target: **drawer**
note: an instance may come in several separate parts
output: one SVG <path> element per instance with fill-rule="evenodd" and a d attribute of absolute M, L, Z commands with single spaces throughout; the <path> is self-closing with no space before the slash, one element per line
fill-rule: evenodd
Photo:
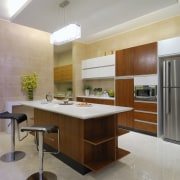
<path fill-rule="evenodd" d="M 140 112 L 134 111 L 134 119 L 142 120 L 145 121 L 157 123 L 157 114 L 152 113 Z"/>
<path fill-rule="evenodd" d="M 136 129 L 142 131 L 149 132 L 155 134 L 157 134 L 157 126 L 158 125 L 149 123 L 138 121 L 139 120 L 134 120 L 134 129 Z"/>
<path fill-rule="evenodd" d="M 147 111 L 153 112 L 157 112 L 157 103 L 153 103 L 139 102 L 134 102 L 134 109 L 138 110 Z"/>

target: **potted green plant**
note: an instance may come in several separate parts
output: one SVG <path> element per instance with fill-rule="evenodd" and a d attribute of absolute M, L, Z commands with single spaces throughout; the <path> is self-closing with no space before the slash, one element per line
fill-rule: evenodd
<path fill-rule="evenodd" d="M 26 91 L 27 92 L 27 96 L 29 100 L 33 100 L 33 92 L 35 88 L 36 90 L 38 82 L 38 77 L 37 73 L 32 73 L 34 74 L 26 75 L 28 74 L 23 75 L 22 80 L 22 89 Z"/>
<path fill-rule="evenodd" d="M 67 95 L 68 97 L 72 96 L 72 87 L 68 87 L 67 90 Z"/>
<path fill-rule="evenodd" d="M 91 88 L 91 86 L 89 85 L 84 85 L 85 96 L 89 96 Z"/>

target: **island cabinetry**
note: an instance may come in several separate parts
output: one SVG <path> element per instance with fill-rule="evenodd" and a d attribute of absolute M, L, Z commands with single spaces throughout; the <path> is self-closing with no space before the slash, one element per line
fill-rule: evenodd
<path fill-rule="evenodd" d="M 59 127 L 60 131 L 60 153 L 66 156 L 72 160 L 93 171 L 97 171 L 103 168 L 124 156 L 128 154 L 129 152 L 118 147 L 118 136 L 126 133 L 117 128 L 117 115 L 109 115 L 101 117 L 86 119 L 87 120 L 76 118 L 69 116 L 35 108 L 34 111 L 34 123 L 38 125 L 55 125 Z M 44 140 L 46 145 L 47 144 L 55 149 L 57 145 L 57 139 L 56 135 L 47 133 Z"/>
<path fill-rule="evenodd" d="M 136 101 L 138 102 L 134 102 L 134 129 L 144 132 L 152 134 L 157 135 L 157 103 L 145 102 L 140 102 Z"/>
<path fill-rule="evenodd" d="M 72 64 L 71 64 L 69 65 L 68 65 L 57 67 L 54 68 L 54 82 L 61 82 L 68 81 L 72 81 Z"/>
<path fill-rule="evenodd" d="M 84 121 L 84 162 L 85 166 L 86 166 L 92 170 L 96 171 L 108 165 L 114 161 L 116 160 L 116 156 L 115 152 L 116 148 L 116 140 L 115 142 L 116 136 L 116 132 L 115 115 L 104 118 L 98 118 Z"/>
<path fill-rule="evenodd" d="M 114 100 L 109 99 L 105 99 L 91 98 L 77 97 L 77 101 L 91 103 L 103 104 L 110 105 L 114 105 Z"/>
<path fill-rule="evenodd" d="M 55 125 L 59 127 L 60 131 L 60 152 L 80 163 L 82 164 L 83 162 L 82 156 L 83 154 L 83 120 L 81 120 L 77 118 L 75 118 L 60 114 L 38 109 L 34 109 L 34 123 L 40 125 Z M 57 147 L 57 136 L 56 134 L 52 134 L 46 133 L 44 139 L 45 143 L 55 148 Z"/>
<path fill-rule="evenodd" d="M 120 106 L 133 107 L 134 99 L 134 81 L 131 77 L 131 79 L 116 79 L 116 105 Z M 133 109 L 132 111 L 124 112 L 118 114 L 118 125 L 124 127 L 133 128 Z"/>
<path fill-rule="evenodd" d="M 85 121 L 84 122 L 84 165 L 90 169 L 94 171 L 96 171 L 103 168 L 104 167 L 121 158 L 130 153 L 127 151 L 123 149 L 118 147 L 118 136 L 119 136 L 128 132 L 128 131 L 121 129 L 117 128 L 117 122 L 116 115 L 111 115 L 111 116 L 93 119 Z"/>
<path fill-rule="evenodd" d="M 49 111 L 45 111 L 34 109 L 34 124 L 39 125 L 52 125 L 51 123 L 51 119 L 53 119 L 53 114 L 48 112 Z M 45 143 L 46 143 L 54 148 L 58 147 L 57 146 L 57 135 L 53 133 L 46 134 L 46 132 L 44 135 L 44 139 Z"/>

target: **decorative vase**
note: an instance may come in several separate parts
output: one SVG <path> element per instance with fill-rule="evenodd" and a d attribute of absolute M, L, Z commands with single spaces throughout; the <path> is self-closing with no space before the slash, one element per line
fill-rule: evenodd
<path fill-rule="evenodd" d="M 85 89 L 85 96 L 89 96 L 90 92 L 90 90 L 89 89 Z"/>
<path fill-rule="evenodd" d="M 27 91 L 28 95 L 28 100 L 33 100 L 33 89 L 28 89 L 28 93 Z"/>

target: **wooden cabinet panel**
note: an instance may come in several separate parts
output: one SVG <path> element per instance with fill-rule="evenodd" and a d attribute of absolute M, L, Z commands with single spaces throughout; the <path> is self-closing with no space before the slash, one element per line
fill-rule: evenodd
<path fill-rule="evenodd" d="M 134 75 L 153 74 L 157 74 L 157 43 L 155 42 L 153 43 L 151 43 L 134 47 L 120 50 L 116 51 L 116 76 L 123 76 Z"/>
<path fill-rule="evenodd" d="M 134 124 L 134 129 L 142 131 L 148 133 L 152 133 L 156 135 L 157 133 L 157 103 L 139 102 L 134 102 L 134 119 L 133 126 Z"/>
<path fill-rule="evenodd" d="M 134 62 L 133 63 L 134 57 L 134 48 L 127 48 L 129 49 L 125 49 L 116 51 L 116 76 L 122 76 L 133 75 L 134 73 L 134 66 L 133 68 Z"/>
<path fill-rule="evenodd" d="M 134 102 L 134 109 L 138 110 L 147 111 L 153 112 L 157 112 L 157 103 L 152 103 L 138 102 Z"/>
<path fill-rule="evenodd" d="M 51 112 L 38 109 L 34 109 L 34 123 L 40 125 L 40 124 L 47 125 L 55 125 L 59 127 L 60 131 L 60 152 L 70 157 L 76 161 L 80 163 L 82 163 L 83 159 L 82 160 L 83 148 L 83 120 L 82 120 L 75 118 L 66 116 L 59 114 L 53 113 Z M 44 139 L 45 143 L 46 143 L 54 148 L 56 148 L 57 144 L 57 140 L 55 134 L 46 133 Z M 51 141 L 53 137 L 55 140 Z"/>
<path fill-rule="evenodd" d="M 72 81 L 72 65 L 65 65 L 67 66 L 55 67 L 54 70 L 54 80 L 55 82 L 68 81 Z"/>
<path fill-rule="evenodd" d="M 96 171 L 108 165 L 114 161 L 116 160 L 116 115 L 110 115 L 112 116 L 90 119 L 84 122 L 84 162 L 85 166 L 86 166 L 92 170 Z"/>
<path fill-rule="evenodd" d="M 151 124 L 138 121 L 134 121 L 134 128 L 141 131 L 148 132 L 155 134 L 157 134 L 157 125 L 155 124 Z"/>
<path fill-rule="evenodd" d="M 147 74 L 156 74 L 157 72 L 157 43 L 155 42 L 156 43 L 152 43 L 139 46 L 135 47 L 134 65 L 134 75 Z"/>
<path fill-rule="evenodd" d="M 121 106 L 133 107 L 134 97 L 134 80 L 132 79 L 117 79 L 116 82 L 116 105 Z M 133 111 L 128 111 L 130 112 L 125 112 L 118 114 L 118 126 L 120 126 L 132 128 L 133 126 Z"/>
<path fill-rule="evenodd" d="M 118 126 L 126 127 L 131 128 L 133 128 L 133 111 L 127 111 L 129 112 L 125 112 L 118 114 Z"/>
<path fill-rule="evenodd" d="M 91 103 L 103 104 L 110 105 L 114 105 L 114 100 L 101 99 L 89 98 L 77 97 L 77 101 Z"/>
<path fill-rule="evenodd" d="M 140 112 L 134 111 L 134 119 L 136 119 L 145 121 L 149 122 L 153 122 L 157 123 L 157 114 L 148 113 L 142 112 Z"/>
<path fill-rule="evenodd" d="M 122 106 L 133 107 L 134 99 L 134 80 L 132 79 L 117 79 L 116 82 L 116 105 Z"/>

